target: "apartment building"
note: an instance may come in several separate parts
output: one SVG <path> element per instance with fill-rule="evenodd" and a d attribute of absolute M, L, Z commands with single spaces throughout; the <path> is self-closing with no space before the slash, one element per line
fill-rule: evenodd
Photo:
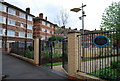
<path fill-rule="evenodd" d="M 26 10 L 25 11 L 13 5 L 6 2 L 0 2 L 0 50 L 1 48 L 6 49 L 7 47 L 7 43 L 10 42 L 14 42 L 18 41 L 17 42 L 21 41 L 25 42 L 23 41 L 29 41 L 29 42 L 33 40 L 33 19 L 34 15 L 30 14 L 30 8 L 26 8 Z"/>
<path fill-rule="evenodd" d="M 55 29 L 55 26 L 58 26 L 54 24 L 47 20 L 47 18 L 46 16 L 44 20 L 43 15 L 43 13 L 41 13 L 40 12 L 39 17 L 35 17 L 34 19 L 34 23 L 33 32 L 34 30 L 33 37 L 36 38 L 41 38 L 42 40 L 46 40 L 53 35 L 55 35 L 55 31 L 54 33 Z"/>
<path fill-rule="evenodd" d="M 55 26 L 55 35 L 64 37 L 65 39 L 67 36 L 68 32 L 75 32 L 76 31 L 77 32 L 79 30 L 73 29 L 71 29 L 71 27 L 68 28 L 64 26 L 61 27 Z"/>

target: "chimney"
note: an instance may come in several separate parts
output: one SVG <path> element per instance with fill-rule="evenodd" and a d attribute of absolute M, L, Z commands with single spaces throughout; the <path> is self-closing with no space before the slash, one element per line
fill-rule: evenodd
<path fill-rule="evenodd" d="M 47 17 L 45 17 L 46 22 L 47 21 Z"/>
<path fill-rule="evenodd" d="M 71 29 L 71 27 L 68 28 Z"/>
<path fill-rule="evenodd" d="M 39 17 L 43 19 L 43 13 L 41 13 L 40 12 Z"/>
<path fill-rule="evenodd" d="M 65 26 L 60 27 L 64 29 L 65 29 Z"/>
<path fill-rule="evenodd" d="M 26 8 L 26 13 L 30 13 L 30 8 Z"/>

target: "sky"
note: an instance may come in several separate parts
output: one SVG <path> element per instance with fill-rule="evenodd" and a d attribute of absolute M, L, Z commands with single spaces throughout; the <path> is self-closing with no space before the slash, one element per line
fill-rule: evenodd
<path fill-rule="evenodd" d="M 73 8 L 78 8 L 82 6 L 82 3 L 86 5 L 86 7 L 84 7 L 84 9 L 86 16 L 84 19 L 84 29 L 89 30 L 95 30 L 95 29 L 99 30 L 101 21 L 102 19 L 102 15 L 105 10 L 105 8 L 106 8 L 110 5 L 111 5 L 112 2 L 117 2 L 120 0 L 4 0 L 4 1 L 16 6 L 24 10 L 28 7 L 31 9 L 30 12 L 32 14 L 36 16 L 36 17 L 39 16 L 39 13 L 43 13 L 44 15 L 44 19 L 47 15 L 48 21 L 49 21 L 53 23 L 57 24 L 56 20 L 55 20 L 57 16 L 60 12 L 60 10 L 66 10 L 66 12 L 67 12 L 69 16 L 68 23 L 66 26 L 67 28 L 70 27 L 73 29 L 76 28 L 79 30 L 82 29 L 82 21 L 78 18 L 83 14 L 81 14 L 82 12 L 80 11 L 76 13 L 77 12 L 73 12 L 69 10 Z"/>

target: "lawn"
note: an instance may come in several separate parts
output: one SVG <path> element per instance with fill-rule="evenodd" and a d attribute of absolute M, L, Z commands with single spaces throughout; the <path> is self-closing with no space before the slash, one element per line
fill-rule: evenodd
<path fill-rule="evenodd" d="M 52 63 L 53 66 L 62 65 L 62 62 L 55 62 L 57 63 Z M 49 66 L 52 64 L 50 63 L 44 65 Z"/>
<path fill-rule="evenodd" d="M 82 62 L 90 61 L 103 59 L 108 58 L 116 57 L 118 56 L 110 56 L 106 57 L 96 58 L 95 59 L 91 58 L 92 59 L 88 58 L 89 59 L 85 58 L 87 59 L 82 59 Z M 119 55 L 118 58 L 119 57 L 120 57 Z"/>

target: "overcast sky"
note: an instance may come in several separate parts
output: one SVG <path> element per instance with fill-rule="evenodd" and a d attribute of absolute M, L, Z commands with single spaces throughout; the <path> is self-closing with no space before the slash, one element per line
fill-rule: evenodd
<path fill-rule="evenodd" d="M 39 14 L 39 13 L 43 13 L 45 18 L 47 16 L 49 21 L 53 23 L 57 23 L 55 21 L 57 14 L 59 14 L 59 13 L 61 9 L 65 9 L 69 14 L 69 22 L 67 26 L 67 27 L 71 27 L 73 29 L 75 28 L 80 29 L 82 28 L 81 21 L 82 20 L 79 20 L 80 15 L 81 17 L 81 11 L 76 13 L 75 12 L 71 12 L 70 9 L 75 8 L 81 7 L 82 3 L 87 5 L 84 9 L 85 13 L 87 16 L 85 17 L 84 26 L 85 24 L 84 28 L 88 30 L 90 30 L 99 29 L 102 17 L 102 15 L 106 7 L 108 7 L 113 2 L 117 2 L 120 0 L 3 0 L 18 7 L 24 10 L 26 9 L 24 8 L 30 7 L 31 11 L 31 15 L 32 14 L 36 16 L 40 15 Z"/>

